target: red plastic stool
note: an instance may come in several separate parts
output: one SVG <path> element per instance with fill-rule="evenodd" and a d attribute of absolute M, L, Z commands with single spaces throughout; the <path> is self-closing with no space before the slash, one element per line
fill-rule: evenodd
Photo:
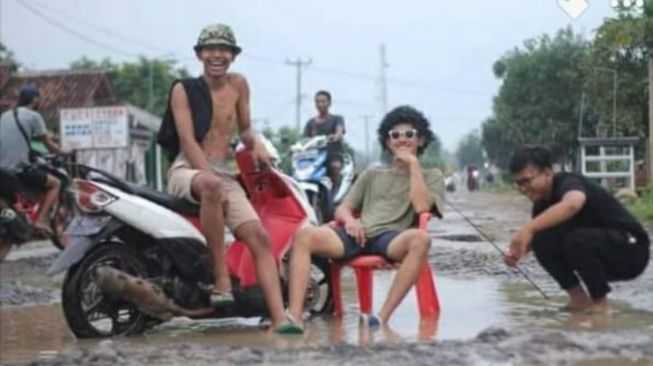
<path fill-rule="evenodd" d="M 348 266 L 353 268 L 355 273 L 358 291 L 360 312 L 369 315 L 372 311 L 373 288 L 372 271 L 378 269 L 386 270 L 395 268 L 393 265 L 381 256 L 375 255 L 363 255 L 346 262 L 333 262 L 331 266 L 331 271 L 330 276 L 336 316 L 342 318 L 344 311 L 342 298 L 341 275 L 341 271 L 344 266 Z M 436 315 L 440 312 L 440 306 L 438 296 L 436 291 L 432 272 L 428 263 L 425 263 L 418 276 L 415 286 L 419 310 L 421 317 L 428 317 Z M 419 229 L 426 230 L 428 222 L 430 218 L 430 214 L 424 213 L 419 216 Z"/>

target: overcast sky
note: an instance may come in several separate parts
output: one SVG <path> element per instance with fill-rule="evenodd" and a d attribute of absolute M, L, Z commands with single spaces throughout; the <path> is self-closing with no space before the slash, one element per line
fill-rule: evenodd
<path fill-rule="evenodd" d="M 233 65 L 233 70 L 244 73 L 248 77 L 252 91 L 252 113 L 259 128 L 266 118 L 273 127 L 284 125 L 295 126 L 296 69 L 286 64 L 287 59 L 312 59 L 312 64 L 304 69 L 302 87 L 305 94 L 301 116 L 302 124 L 315 113 L 312 96 L 319 89 L 328 89 L 333 95 L 332 112 L 344 115 L 347 127 L 347 141 L 363 150 L 364 132 L 362 115 L 370 115 L 370 133 L 374 132 L 382 113 L 379 76 L 381 69 L 379 45 L 385 43 L 388 66 L 386 70 L 388 107 L 409 103 L 425 112 L 446 148 L 453 150 L 462 136 L 479 126 L 491 113 L 491 102 L 500 85 L 491 72 L 493 63 L 507 51 L 522 45 L 524 40 L 557 30 L 568 25 L 590 38 L 603 19 L 615 15 L 609 0 L 593 0 L 584 14 L 574 21 L 563 12 L 555 0 L 340 0 L 319 1 L 265 0 L 186 0 L 0 0 L 0 41 L 10 49 L 25 68 L 36 70 L 66 68 L 72 61 L 84 56 L 99 60 L 108 56 L 114 61 L 135 61 L 139 55 L 172 59 L 198 76 L 202 71 L 191 50 L 201 28 L 207 24 L 223 22 L 231 25 L 244 52 Z"/>

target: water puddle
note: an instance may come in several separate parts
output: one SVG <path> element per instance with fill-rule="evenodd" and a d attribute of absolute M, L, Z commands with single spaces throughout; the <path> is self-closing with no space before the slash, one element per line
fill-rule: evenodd
<path fill-rule="evenodd" d="M 558 312 L 555 305 L 565 302 L 562 297 L 546 302 L 524 284 L 501 282 L 491 278 L 460 280 L 437 277 L 436 282 L 443 312 L 436 321 L 420 322 L 415 295 L 412 289 L 391 318 L 389 327 L 373 333 L 359 328 L 356 290 L 352 273 L 345 270 L 343 274 L 343 289 L 346 309 L 344 319 L 338 320 L 331 316 L 314 318 L 307 325 L 307 333 L 302 336 L 278 336 L 258 329 L 258 319 L 232 319 L 193 321 L 179 317 L 150 331 L 146 335 L 129 338 L 129 347 L 151 346 L 164 347 L 183 341 L 204 346 L 236 346 L 270 348 L 287 348 L 344 343 L 359 345 L 382 342 L 389 343 L 426 342 L 455 339 L 469 339 L 490 326 L 510 327 L 514 325 L 531 326 L 535 329 L 551 329 L 585 331 L 604 330 L 619 330 L 639 328 L 653 330 L 653 313 L 631 308 L 625 303 L 615 303 L 615 312 L 610 319 L 575 318 L 570 314 Z M 51 358 L 64 349 L 71 348 L 82 349 L 96 347 L 98 340 L 78 341 L 71 335 L 64 320 L 60 305 L 53 305 L 0 309 L 0 358 L 2 363 L 25 362 L 40 358 Z M 392 279 L 392 272 L 376 271 L 374 279 L 374 309 L 379 310 Z"/>
<path fill-rule="evenodd" d="M 307 325 L 307 333 L 302 337 L 281 337 L 261 331 L 258 327 L 258 319 L 232 319 L 192 321 L 184 318 L 177 318 L 150 331 L 146 335 L 130 339 L 130 343 L 163 344 L 181 340 L 200 344 L 278 348 L 333 344 L 345 342 L 352 344 L 368 344 L 372 342 L 406 342 L 472 338 L 481 330 L 491 325 L 502 322 L 502 312 L 503 306 L 498 289 L 499 283 L 490 279 L 468 281 L 438 278 L 436 283 L 443 311 L 436 321 L 420 322 L 415 294 L 412 289 L 393 315 L 389 327 L 371 334 L 358 327 L 358 308 L 355 284 L 352 273 L 344 270 L 343 277 L 343 293 L 345 301 L 345 316 L 341 321 L 329 316 L 313 318 Z M 68 346 L 87 347 L 97 341 L 76 342 L 67 327 L 60 306 L 56 305 L 0 309 L 0 353 L 3 361 L 14 362 L 28 361 L 41 357 L 52 357 Z M 392 279 L 392 272 L 376 271 L 374 281 L 374 309 L 379 309 Z"/>
<path fill-rule="evenodd" d="M 635 308 L 625 301 L 611 300 L 612 312 L 608 314 L 592 314 L 581 312 L 567 312 L 558 310 L 567 302 L 567 296 L 561 292 L 545 301 L 532 287 L 524 283 L 501 283 L 499 289 L 508 305 L 505 309 L 504 315 L 508 325 L 516 325 L 546 329 L 566 331 L 578 331 L 601 332 L 624 331 L 639 329 L 643 331 L 649 330 L 653 335 L 653 312 Z"/>

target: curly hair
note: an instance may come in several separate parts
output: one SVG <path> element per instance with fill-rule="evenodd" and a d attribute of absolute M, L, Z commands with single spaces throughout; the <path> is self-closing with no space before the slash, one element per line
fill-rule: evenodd
<path fill-rule="evenodd" d="M 417 130 L 418 136 L 424 139 L 423 145 L 418 147 L 417 154 L 419 157 L 423 152 L 434 139 L 434 135 L 430 128 L 430 123 L 423 114 L 412 106 L 405 105 L 397 107 L 385 115 L 377 131 L 378 140 L 385 151 L 391 151 L 386 144 L 389 132 L 395 125 L 406 123 L 411 124 L 413 128 Z"/>

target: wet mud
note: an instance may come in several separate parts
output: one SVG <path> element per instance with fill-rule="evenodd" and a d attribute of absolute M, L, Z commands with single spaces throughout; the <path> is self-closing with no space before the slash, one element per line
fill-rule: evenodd
<path fill-rule="evenodd" d="M 446 208 L 444 221 L 431 221 L 429 231 L 434 239 L 429 258 L 435 277 L 442 308 L 440 318 L 420 322 L 414 293 L 410 292 L 387 326 L 373 332 L 358 326 L 356 292 L 352 274 L 344 272 L 343 289 L 346 307 L 344 320 L 339 321 L 329 316 L 313 318 L 308 324 L 306 334 L 299 336 L 278 336 L 259 329 L 257 319 L 199 321 L 177 318 L 153 329 L 142 336 L 104 340 L 76 340 L 69 332 L 58 304 L 62 277 L 46 278 L 44 274 L 55 255 L 45 243 L 10 254 L 7 262 L 0 264 L 0 364 L 60 365 L 175 365 L 182 364 L 205 365 L 257 364 L 356 365 L 438 364 L 455 365 L 653 365 L 653 269 L 650 265 L 644 274 L 634 281 L 612 284 L 613 313 L 606 315 L 562 312 L 558 309 L 566 302 L 566 297 L 530 255 L 519 267 L 539 289 L 525 280 L 523 274 L 504 265 L 498 252 L 505 249 L 510 236 L 528 216 L 530 206 L 526 200 L 515 195 L 464 192 L 447 197 L 452 205 Z M 375 277 L 374 308 L 379 308 L 392 278 L 391 272 L 379 272 Z M 458 209 L 483 231 L 482 236 L 459 214 Z M 484 237 L 491 238 L 499 250 L 485 241 Z"/>

